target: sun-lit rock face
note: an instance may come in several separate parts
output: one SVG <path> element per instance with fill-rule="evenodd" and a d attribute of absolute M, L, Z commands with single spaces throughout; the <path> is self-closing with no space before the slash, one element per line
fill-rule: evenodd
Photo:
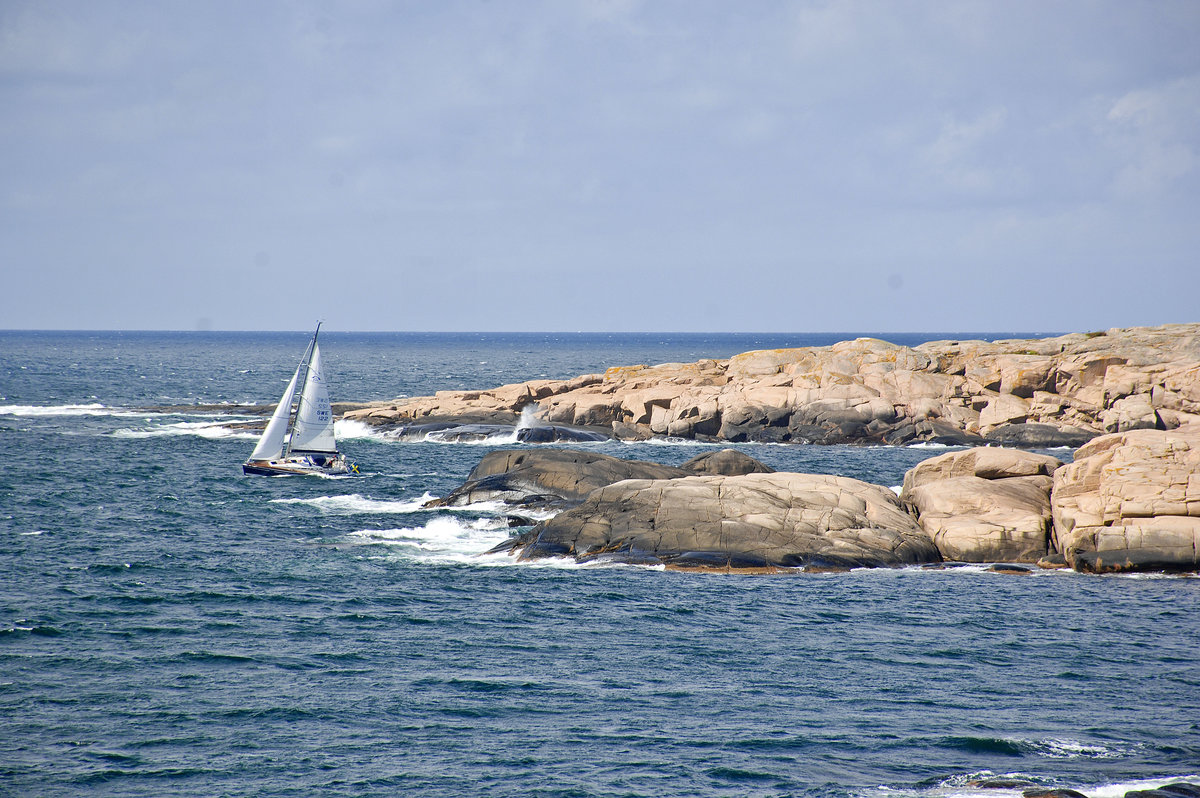
<path fill-rule="evenodd" d="M 969 562 L 1037 562 L 1048 554 L 1051 521 L 1050 494 L 1054 471 L 1063 463 L 1052 457 L 1016 450 L 990 447 L 950 453 L 924 461 L 906 473 L 901 499 L 916 512 L 921 526 L 932 539 L 945 559 Z"/>
<path fill-rule="evenodd" d="M 1171 431 L 1136 430 L 1099 437 L 1078 450 L 1073 462 L 1059 469 L 1054 477 L 1053 508 L 1055 544 L 1068 562 L 1078 570 L 1096 571 L 1155 570 L 1197 570 L 1200 566 L 1200 424 Z"/>
<path fill-rule="evenodd" d="M 665 480 L 625 480 L 593 491 L 581 505 L 540 524 L 503 547 L 527 559 L 567 555 L 584 562 L 600 558 L 639 563 L 657 563 L 678 567 L 856 567 L 889 566 L 940 561 L 936 548 L 889 489 L 845 477 L 789 473 L 755 473 L 736 476 L 707 475 Z"/>
<path fill-rule="evenodd" d="M 929 441 L 967 445 L 994 443 L 1020 447 L 1079 446 L 1097 435 L 1141 429 L 1171 429 L 1200 421 L 1200 323 L 1070 334 L 1053 338 L 998 341 L 936 341 L 909 348 L 874 339 L 859 339 L 827 346 L 747 352 L 725 360 L 612 367 L 602 374 L 582 375 L 569 380 L 537 380 L 478 391 L 448 391 L 348 412 L 345 416 L 372 424 L 396 427 L 448 419 L 511 420 L 531 405 L 542 422 L 605 430 L 620 439 L 668 436 L 706 440 L 827 443 L 866 442 L 896 444 Z"/>

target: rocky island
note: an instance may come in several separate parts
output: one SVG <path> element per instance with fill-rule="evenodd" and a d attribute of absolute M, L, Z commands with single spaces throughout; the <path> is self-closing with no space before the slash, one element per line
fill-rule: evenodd
<path fill-rule="evenodd" d="M 667 436 L 706 441 L 887 444 L 902 445 L 923 441 L 968 446 L 1077 447 L 1102 434 L 1142 429 L 1171 430 L 1200 420 L 1200 324 L 1178 324 L 1147 328 L 1116 329 L 1046 338 L 996 341 L 938 341 L 907 348 L 876 339 L 857 339 L 828 346 L 754 351 L 719 360 L 610 367 L 606 372 L 559 380 L 535 380 L 484 390 L 440 391 L 436 395 L 375 404 L 347 412 L 346 418 L 397 431 L 445 430 L 472 424 L 517 425 L 523 413 L 562 433 L 544 433 L 545 440 L 569 440 L 576 434 L 631 440 Z"/>
<path fill-rule="evenodd" d="M 528 452 L 500 450 L 488 454 L 460 488 L 426 506 L 451 506 L 498 499 L 511 506 L 516 523 L 533 527 L 495 548 L 527 560 L 552 557 L 725 570 L 840 569 L 954 562 L 1028 564 L 1046 568 L 1069 567 L 1092 573 L 1135 571 L 1200 571 L 1200 424 L 1172 431 L 1146 430 L 1102 436 L 1081 449 L 1073 464 L 1021 450 L 989 447 L 952 451 L 911 468 L 898 495 L 888 488 L 841 476 L 776 472 L 736 450 L 713 453 L 676 467 L 558 449 Z M 550 517 L 535 523 L 522 514 L 548 510 Z"/>
<path fill-rule="evenodd" d="M 1200 570 L 1200 323 L 1005 341 L 941 341 L 908 348 L 869 338 L 820 347 L 749 352 L 723 360 L 618 367 L 568 380 L 537 380 L 486 390 L 448 392 L 348 411 L 344 417 L 399 431 L 511 424 L 533 415 L 544 432 L 531 440 L 643 439 L 658 435 L 713 441 L 902 444 L 926 441 L 968 447 L 927 460 L 908 472 L 901 492 L 839 476 L 777 473 L 739 452 L 717 452 L 677 468 L 564 450 L 494 452 L 485 457 L 462 487 L 433 505 L 501 499 L 513 507 L 516 522 L 533 527 L 498 547 L 526 559 L 553 556 L 723 569 L 818 569 L 954 562 L 1018 563 L 1091 572 Z M 1021 447 L 1080 447 L 1069 464 Z M 550 514 L 535 524 L 520 513 L 532 509 Z"/>

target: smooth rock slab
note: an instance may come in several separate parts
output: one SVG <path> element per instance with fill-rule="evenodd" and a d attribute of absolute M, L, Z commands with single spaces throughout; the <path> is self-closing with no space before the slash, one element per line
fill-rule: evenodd
<path fill-rule="evenodd" d="M 542 523 L 498 549 L 518 552 L 523 560 L 566 555 L 582 562 L 600 558 L 633 563 L 745 568 L 764 567 L 867 567 L 894 566 L 940 561 L 937 549 L 889 489 L 845 477 L 788 473 L 761 473 L 736 476 L 700 476 L 666 480 L 633 480 L 618 482 L 591 493 L 583 504 Z"/>

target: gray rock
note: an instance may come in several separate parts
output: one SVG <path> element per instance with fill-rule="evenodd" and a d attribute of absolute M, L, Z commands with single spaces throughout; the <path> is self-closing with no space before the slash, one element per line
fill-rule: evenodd
<path fill-rule="evenodd" d="M 1008 446 L 1031 448 L 1079 447 L 1095 437 L 1098 433 L 1067 426 L 1057 427 L 1053 425 L 1040 423 L 1020 423 L 1018 424 L 1004 424 L 989 432 L 985 437 L 987 441 L 998 443 Z"/>
<path fill-rule="evenodd" d="M 528 507 L 535 505 L 550 509 L 570 507 L 578 504 L 595 489 L 626 479 L 669 479 L 686 476 L 690 473 L 679 468 L 641 461 L 625 460 L 600 453 L 561 449 L 539 450 L 498 450 L 487 453 L 468 476 L 467 481 L 445 497 L 427 503 L 427 507 L 458 506 L 487 501 L 503 501 L 510 504 Z"/>
<path fill-rule="evenodd" d="M 499 501 L 527 508 L 561 509 L 578 505 L 595 489 L 626 479 L 673 479 L 700 473 L 737 474 L 771 472 L 769 467 L 736 450 L 725 450 L 701 455 L 678 467 L 643 461 L 622 459 L 599 453 L 564 449 L 526 450 L 495 450 L 486 455 L 468 476 L 467 481 L 444 498 L 431 501 L 426 506 L 459 506 L 486 501 Z"/>
<path fill-rule="evenodd" d="M 680 465 L 681 469 L 697 474 L 721 474 L 729 476 L 733 476 L 751 473 L 771 473 L 775 470 L 748 455 L 734 449 L 723 449 L 716 452 L 704 453 L 693 458 Z"/>

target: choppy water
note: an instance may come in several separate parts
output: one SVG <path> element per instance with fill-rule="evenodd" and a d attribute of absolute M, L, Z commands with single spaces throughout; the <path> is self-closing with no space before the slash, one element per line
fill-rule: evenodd
<path fill-rule="evenodd" d="M 274 402 L 307 341 L 306 334 L 0 333 L 0 575 L 0 795 L 221 795 L 864 796 L 1019 795 L 1019 790 L 978 790 L 971 780 L 1006 773 L 1103 797 L 1200 773 L 1200 578 L 1094 577 L 1054 571 L 1012 577 L 973 567 L 948 571 L 888 570 L 782 577 L 695 575 L 628 567 L 516 564 L 506 556 L 478 556 L 510 533 L 497 506 L 422 511 L 421 501 L 455 487 L 491 445 L 391 442 L 349 425 L 338 430 L 364 476 L 339 479 L 242 477 L 253 436 L 229 431 L 226 416 L 166 415 L 140 409 L 152 404 Z M 827 343 L 837 336 L 334 335 L 322 339 L 335 400 L 371 399 L 598 371 L 611 365 L 718 357 L 757 347 Z M 912 464 L 945 450 L 744 445 L 745 451 L 780 469 L 837 473 L 895 486 Z M 676 464 L 707 448 L 699 444 L 606 444 L 600 451 Z"/>

